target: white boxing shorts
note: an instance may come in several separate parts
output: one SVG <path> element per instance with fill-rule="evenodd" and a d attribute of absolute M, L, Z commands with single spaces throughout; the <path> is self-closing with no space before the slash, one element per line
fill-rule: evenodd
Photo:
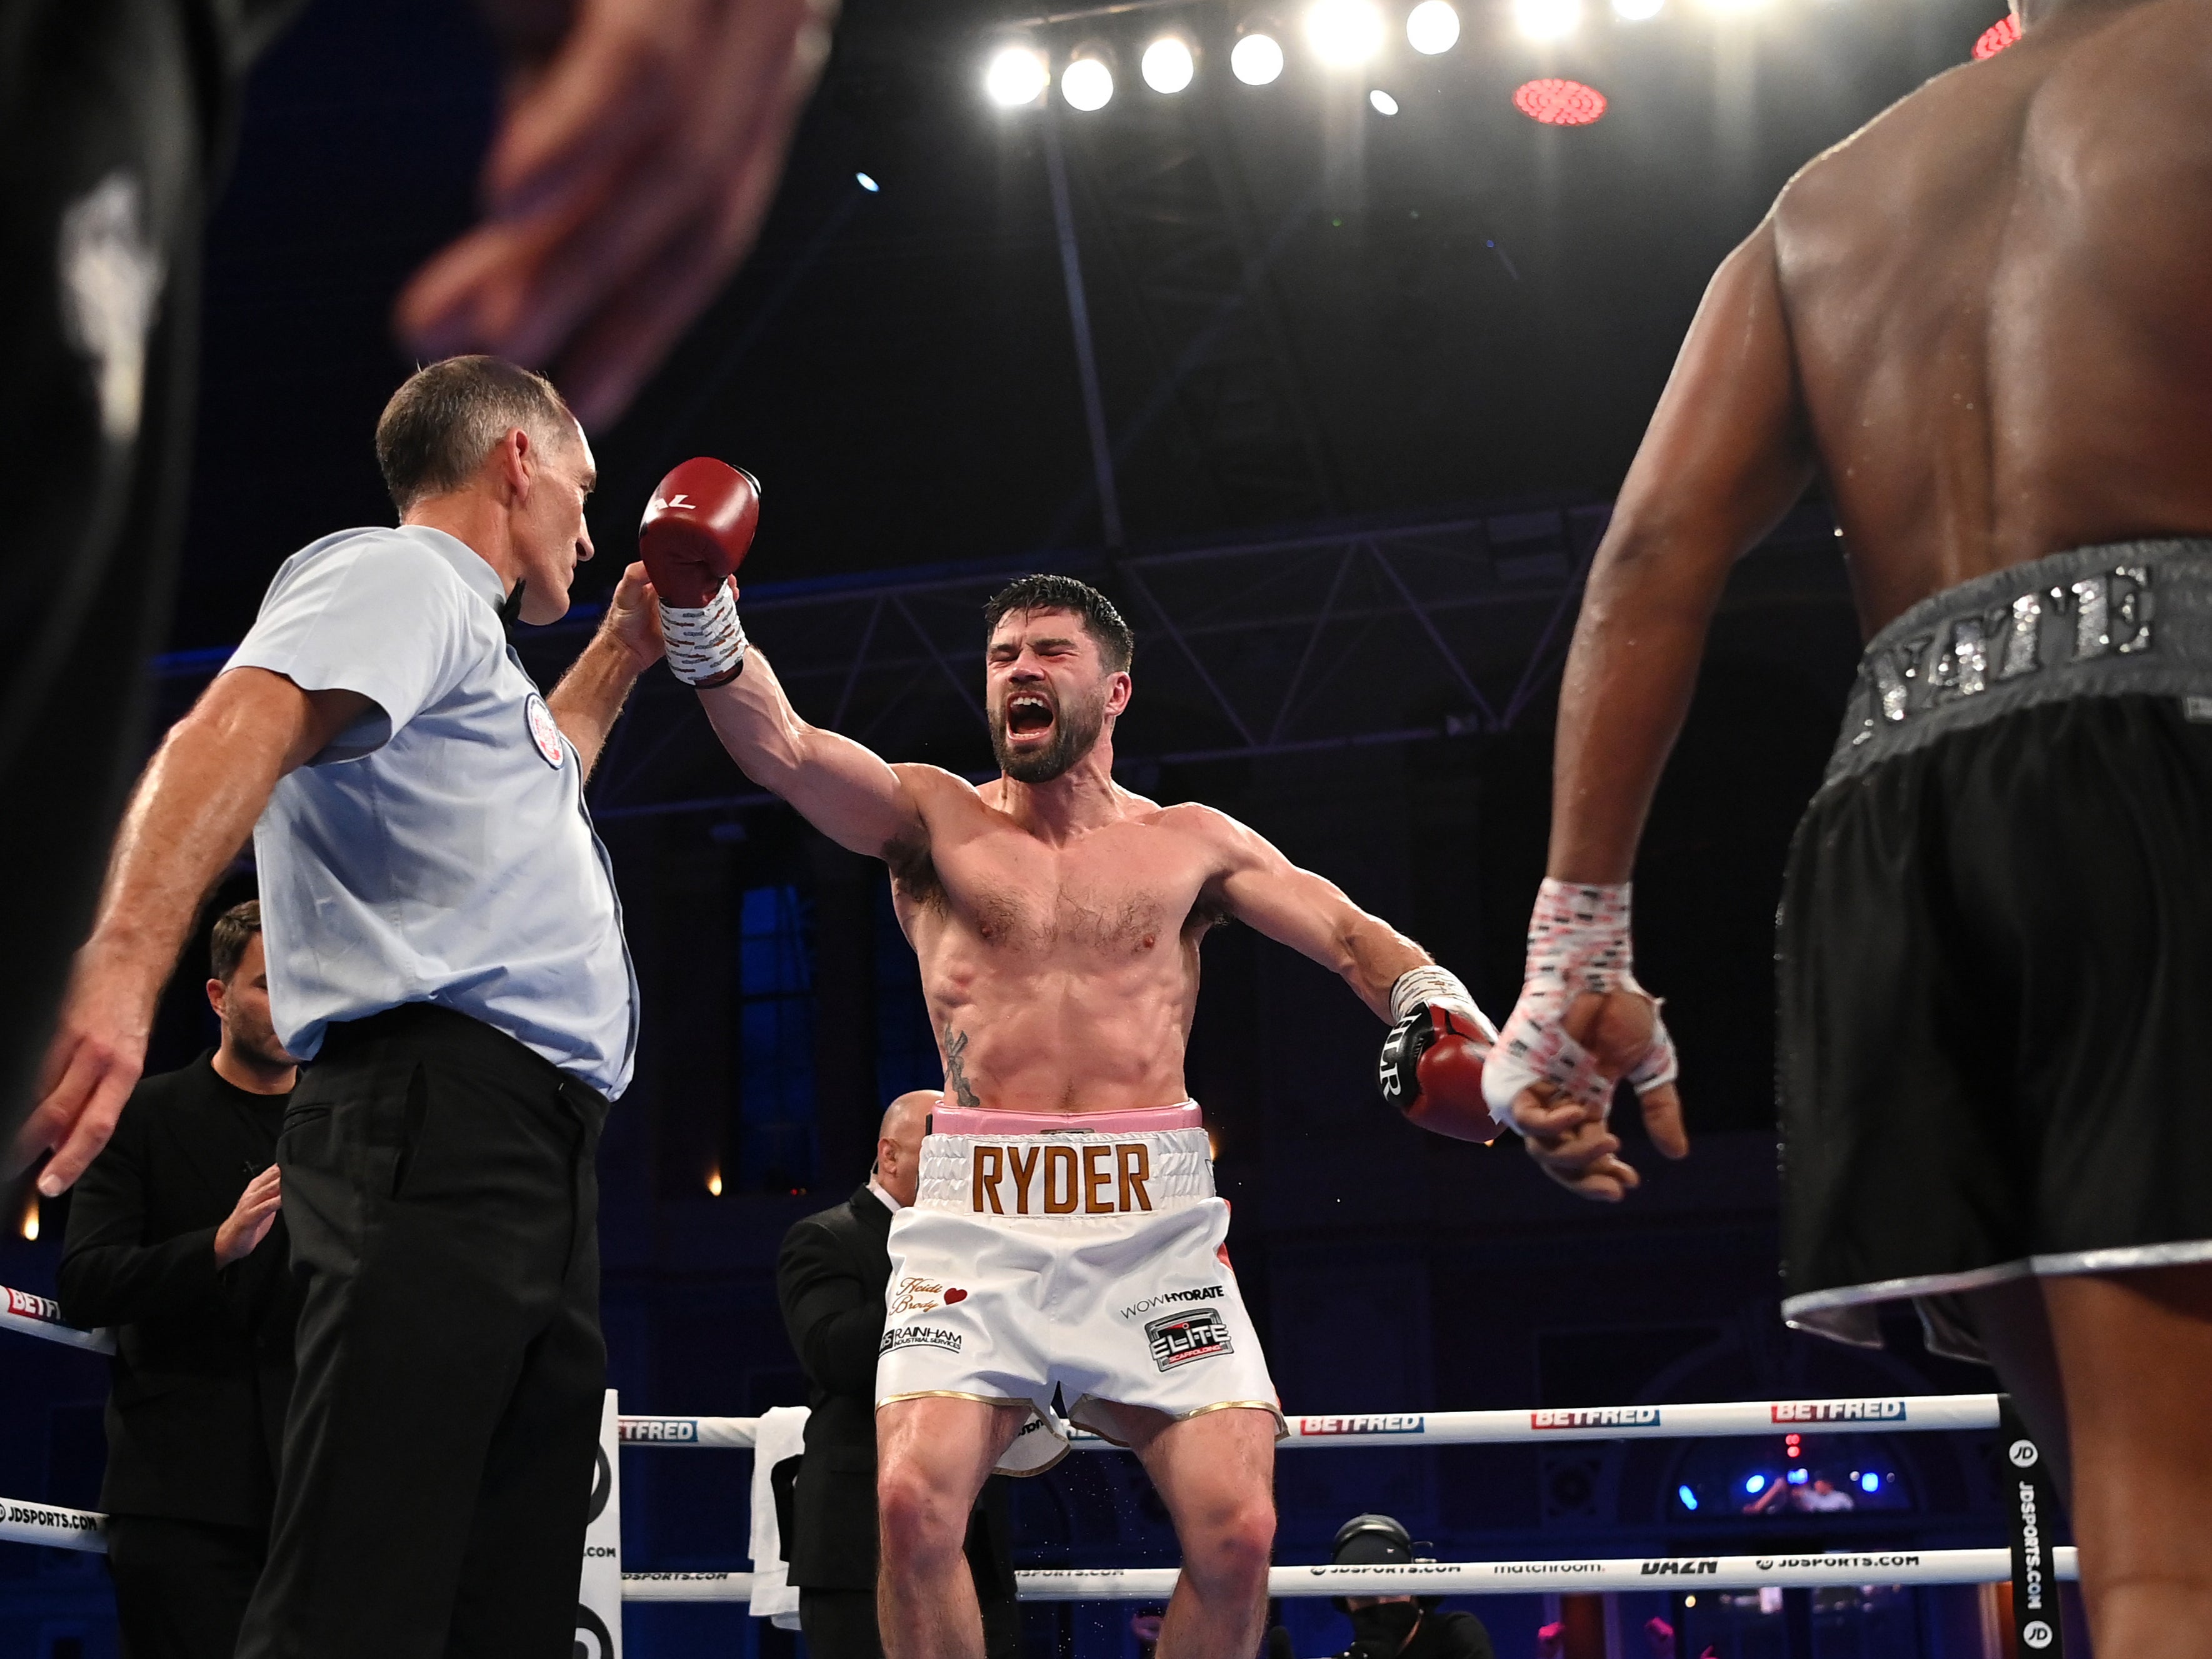
<path fill-rule="evenodd" d="M 922 1145 L 916 1202 L 892 1217 L 888 1245 L 892 1266 L 876 1383 L 878 1405 L 930 1396 L 1029 1403 L 1032 1412 L 997 1467 L 1000 1474 L 1040 1474 L 1068 1450 L 1051 1409 L 1057 1386 L 1073 1423 L 1113 1440 L 1113 1420 L 1093 1408 L 1102 1402 L 1146 1408 L 1176 1420 L 1237 1406 L 1282 1415 L 1258 1341 L 1224 1251 L 1229 1208 L 1213 1191 L 1210 1147 L 1194 1102 L 1173 1107 L 1075 1117 L 939 1108 Z"/>

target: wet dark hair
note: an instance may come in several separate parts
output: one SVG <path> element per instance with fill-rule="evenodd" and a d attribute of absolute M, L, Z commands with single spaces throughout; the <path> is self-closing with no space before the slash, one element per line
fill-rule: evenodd
<path fill-rule="evenodd" d="M 236 974 L 248 942 L 263 930 L 258 901 L 249 900 L 227 909 L 217 918 L 211 929 L 209 949 L 211 977 L 228 985 Z"/>
<path fill-rule="evenodd" d="M 545 378 L 495 356 L 467 355 L 449 358 L 419 369 L 392 396 L 380 417 L 374 434 L 378 461 L 394 507 L 404 516 L 418 500 L 458 488 L 469 481 L 489 452 L 510 431 L 520 427 L 549 446 L 557 446 L 569 431 L 574 418 L 559 393 Z"/>
<path fill-rule="evenodd" d="M 1115 606 L 1103 593 L 1078 579 L 1057 574 L 1032 574 L 1018 578 L 990 598 L 984 609 L 987 643 L 1005 615 L 1016 612 L 1063 610 L 1078 615 L 1097 645 L 1109 672 L 1127 671 L 1133 656 L 1133 634 Z"/>

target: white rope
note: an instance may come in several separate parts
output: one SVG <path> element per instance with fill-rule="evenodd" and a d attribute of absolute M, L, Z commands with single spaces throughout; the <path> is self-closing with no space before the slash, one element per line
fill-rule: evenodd
<path fill-rule="evenodd" d="M 33 1544 L 90 1553 L 106 1553 L 105 1529 L 106 1517 L 100 1513 L 0 1498 L 0 1541 Z"/>
<path fill-rule="evenodd" d="M 1997 1396 L 1981 1394 L 1492 1411 L 1293 1415 L 1285 1448 L 1363 1448 L 1380 1445 L 1545 1443 L 1600 1439 L 1735 1437 L 1793 1432 L 1805 1435 L 1872 1431 L 1885 1432 L 1985 1430 L 1998 1425 Z M 750 1447 L 757 1418 L 625 1417 L 621 1420 L 623 1444 L 684 1447 Z M 1114 1450 L 1112 1443 L 1068 1425 L 1054 1423 L 1077 1449 Z"/>
<path fill-rule="evenodd" d="M 1702 1590 L 1745 1590 L 1766 1587 L 1920 1586 L 2010 1582 L 2012 1560 L 2008 1548 L 1983 1548 L 1784 1556 L 1711 1556 L 1352 1566 L 1282 1566 L 1270 1571 L 1270 1597 L 1407 1594 L 1457 1595 L 1624 1591 L 1680 1587 Z M 1015 1574 L 1022 1601 L 1164 1601 L 1173 1592 L 1179 1576 L 1176 1568 L 1030 1570 Z M 625 1601 L 744 1601 L 750 1596 L 750 1573 L 624 1574 Z M 2070 1581 L 2078 1577 L 2076 1551 L 2069 1547 L 2053 1551 L 2057 1577 Z"/>
<path fill-rule="evenodd" d="M 113 1353 L 116 1344 L 112 1332 L 106 1329 L 84 1330 L 69 1325 L 62 1320 L 58 1304 L 50 1298 L 0 1286 L 0 1326 L 59 1343 L 101 1353 Z"/>
<path fill-rule="evenodd" d="M 1998 1425 L 1997 1395 L 1977 1394 L 1514 1410 L 1304 1414 L 1288 1418 L 1287 1447 L 1365 1447 L 1383 1444 L 1471 1444 L 1655 1438 L 1715 1438 L 1788 1432 L 1919 1432 L 1990 1429 Z M 625 1416 L 620 1420 L 623 1444 L 744 1449 L 754 1445 L 757 1417 Z M 94 1351 L 114 1352 L 112 1332 L 75 1329 L 62 1323 L 58 1304 L 47 1298 L 0 1287 L 0 1327 Z M 1086 1450 L 1113 1450 L 1112 1443 L 1068 1425 L 1055 1424 L 1074 1446 Z"/>

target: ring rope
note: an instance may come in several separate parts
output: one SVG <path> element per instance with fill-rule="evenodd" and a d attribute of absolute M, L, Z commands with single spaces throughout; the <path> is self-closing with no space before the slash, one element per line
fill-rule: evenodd
<path fill-rule="evenodd" d="M 1379 1445 L 1547 1443 L 1598 1439 L 1739 1437 L 1780 1432 L 1930 1432 L 1994 1429 L 2001 1419 L 1996 1393 L 1538 1409 L 1295 1415 L 1288 1418 L 1285 1447 L 1363 1449 Z M 624 1416 L 620 1419 L 621 1440 L 625 1445 L 749 1449 L 754 1443 L 757 1417 Z M 1114 1443 L 1055 1419 L 1051 1426 L 1079 1450 L 1115 1450 Z"/>

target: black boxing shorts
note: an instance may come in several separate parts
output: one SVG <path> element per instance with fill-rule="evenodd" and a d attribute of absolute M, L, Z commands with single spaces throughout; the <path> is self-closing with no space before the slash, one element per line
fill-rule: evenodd
<path fill-rule="evenodd" d="M 1865 652 L 1840 741 L 1793 843 L 1778 924 L 1784 1318 L 1854 1342 L 1879 1342 L 1874 1304 L 1919 1298 L 1933 1338 L 1943 1332 L 1941 1298 L 2024 1275 L 2100 1273 L 2212 1259 L 2212 540 L 2136 542 L 2080 549 L 1976 578 L 1922 602 L 1881 632 Z"/>

